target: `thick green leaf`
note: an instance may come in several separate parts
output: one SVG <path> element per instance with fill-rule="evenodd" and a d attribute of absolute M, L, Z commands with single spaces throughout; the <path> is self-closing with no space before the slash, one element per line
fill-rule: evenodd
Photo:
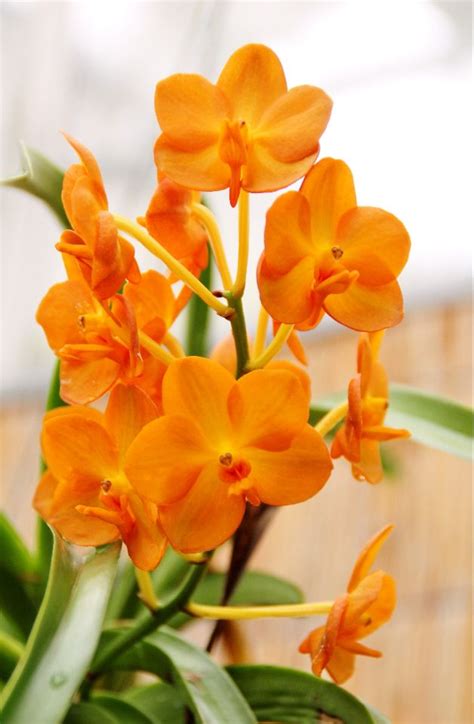
<path fill-rule="evenodd" d="M 122 695 L 122 698 L 132 704 L 149 718 L 152 724 L 186 724 L 187 719 L 185 703 L 175 687 L 160 681 L 159 683 L 145 686 L 131 688 Z"/>
<path fill-rule="evenodd" d="M 473 411 L 469 408 L 444 398 L 426 393 L 417 389 L 398 384 L 391 384 L 390 389 L 390 405 L 386 420 L 386 424 L 393 427 L 406 428 L 412 433 L 412 439 L 429 447 L 446 451 L 461 457 L 471 458 L 473 453 L 473 438 L 474 420 Z M 310 416 L 310 423 L 314 424 L 333 407 L 341 403 L 344 399 L 344 394 L 339 394 L 320 400 L 318 404 L 311 407 Z"/>
<path fill-rule="evenodd" d="M 33 557 L 12 524 L 4 513 L 0 511 L 0 550 L 3 552 L 0 560 L 0 570 L 7 571 L 16 577 L 22 578 L 35 576 L 35 565 Z"/>
<path fill-rule="evenodd" d="M 64 228 L 68 228 L 69 224 L 61 200 L 61 192 L 64 172 L 40 153 L 20 142 L 20 150 L 22 159 L 23 173 L 17 176 L 1 180 L 0 185 L 19 189 L 29 193 L 43 200 L 50 208 Z"/>
<path fill-rule="evenodd" d="M 2 553 L 0 563 L 0 573 L 2 580 L 2 584 L 0 588 L 0 607 L 4 615 L 13 625 L 16 630 L 21 632 L 23 639 L 27 638 L 34 620 L 39 603 L 38 598 L 40 579 L 37 573 L 33 557 L 9 520 L 4 514 L 0 512 L 0 549 Z"/>
<path fill-rule="evenodd" d="M 73 705 L 64 720 L 63 724 L 152 724 L 152 720 L 132 704 L 125 701 L 117 697 L 109 695 L 105 696 L 95 697 L 93 701 L 89 702 L 83 702 Z"/>
<path fill-rule="evenodd" d="M 57 724 L 68 709 L 72 697 L 81 683 L 95 650 L 100 634 L 106 606 L 116 568 L 120 545 L 116 544 L 97 549 L 95 553 L 85 555 L 55 536 L 55 544 L 47 590 L 24 654 L 2 695 L 4 706 L 3 715 L 5 724 L 24 724 L 31 721 L 37 724 Z M 38 712 L 39 701 L 42 706 Z"/>
<path fill-rule="evenodd" d="M 471 458 L 473 450 L 473 410 L 449 400 L 422 392 L 404 385 L 392 385 L 390 389 L 390 405 L 387 417 L 387 424 L 394 427 L 403 427 L 410 430 L 414 439 L 419 442 L 431 447 L 449 452 L 458 456 Z"/>
<path fill-rule="evenodd" d="M 247 700 L 259 721 L 301 724 L 313 724 L 319 721 L 339 721 L 349 724 L 381 724 L 383 720 L 377 720 L 368 708 L 347 691 L 333 683 L 300 671 L 282 667 L 270 666 L 248 665 L 249 666 L 228 666 L 227 670 Z"/>
<path fill-rule="evenodd" d="M 191 710 L 198 724 L 254 724 L 256 720 L 244 699 L 226 672 L 217 665 L 205 652 L 183 639 L 169 628 L 163 627 L 110 663 L 109 670 L 140 670 L 149 672 L 171 681 L 176 687 Z M 120 635 L 120 632 L 109 632 L 109 636 Z"/>
<path fill-rule="evenodd" d="M 7 680 L 11 675 L 24 651 L 24 647 L 19 641 L 3 631 L 0 631 L 0 678 L 3 680 Z"/>
<path fill-rule="evenodd" d="M 229 601 L 230 605 L 264 605 L 301 603 L 304 599 L 301 590 L 295 585 L 281 578 L 254 571 L 247 571 L 242 577 Z M 217 605 L 221 600 L 224 589 L 226 577 L 223 573 L 209 572 L 200 583 L 193 595 L 193 602 Z M 177 628 L 194 619 L 181 612 L 168 623 L 173 627 Z"/>

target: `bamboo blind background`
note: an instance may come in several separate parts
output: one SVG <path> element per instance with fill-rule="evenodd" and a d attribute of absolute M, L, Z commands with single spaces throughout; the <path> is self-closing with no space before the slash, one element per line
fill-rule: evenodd
<path fill-rule="evenodd" d="M 344 462 L 336 462 L 335 473 L 323 491 L 310 502 L 279 510 L 251 565 L 287 577 L 302 587 L 308 600 L 326 599 L 343 592 L 355 558 L 365 541 L 386 522 L 395 522 L 396 529 L 380 555 L 379 565 L 394 575 L 398 583 L 399 601 L 393 620 L 369 639 L 368 644 L 385 652 L 382 661 L 358 657 L 356 673 L 346 687 L 388 715 L 395 724 L 463 724 L 470 721 L 471 687 L 471 480 L 469 462 L 405 441 L 388 445 L 399 473 L 375 487 L 353 481 Z M 460 304 L 411 312 L 401 326 L 387 334 L 382 355 L 392 380 L 414 385 L 470 405 L 471 315 L 470 304 Z M 41 423 L 43 398 L 18 398 L 2 408 L 2 471 L 4 507 L 31 543 L 35 518 L 29 504 L 37 478 L 38 436 Z M 239 625 L 251 661 L 295 666 L 309 671 L 309 658 L 296 652 L 299 642 L 320 619 L 251 621 Z M 356 334 L 346 332 L 330 337 L 314 338 L 309 353 L 314 396 L 343 389 L 354 370 Z M 204 640 L 206 631 L 199 631 L 192 637 Z"/>

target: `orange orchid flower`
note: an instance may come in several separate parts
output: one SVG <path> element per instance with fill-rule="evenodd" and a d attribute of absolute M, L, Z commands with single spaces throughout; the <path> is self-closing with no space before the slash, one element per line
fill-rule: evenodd
<path fill-rule="evenodd" d="M 328 479 L 332 466 L 328 452 L 320 435 L 308 423 L 308 396 L 297 376 L 282 369 L 267 369 L 251 372 L 237 380 L 216 361 L 197 357 L 189 357 L 172 362 L 163 379 L 163 416 L 143 429 L 128 451 L 126 472 L 137 492 L 158 505 L 161 525 L 171 543 L 177 550 L 188 553 L 212 549 L 229 538 L 241 522 L 247 501 L 253 504 L 285 505 L 303 501 L 317 493 Z"/>
<path fill-rule="evenodd" d="M 209 191 L 229 188 L 231 205 L 236 206 L 241 189 L 252 192 L 273 191 L 284 187 L 305 175 L 319 153 L 319 140 L 329 120 L 332 102 L 321 89 L 306 85 L 296 87 L 288 91 L 283 68 L 275 53 L 266 46 L 251 43 L 239 49 L 228 60 L 215 86 L 198 74 L 176 74 L 158 83 L 155 96 L 155 110 L 162 132 L 155 146 L 155 160 L 158 168 L 176 183 L 189 188 Z"/>
<path fill-rule="evenodd" d="M 357 559 L 348 586 L 346 594 L 336 600 L 328 616 L 326 625 L 313 630 L 301 644 L 299 648 L 300 653 L 310 653 L 314 675 L 319 676 L 325 668 L 335 682 L 340 684 L 346 681 L 353 673 L 355 665 L 355 655 L 363 655 L 377 658 L 382 656 L 381 652 L 371 649 L 360 643 L 360 639 L 364 638 L 380 627 L 390 619 L 396 604 L 396 591 L 394 579 L 382 570 L 371 573 L 369 571 L 382 545 L 393 530 L 393 526 L 389 525 L 382 529 L 370 540 Z"/>
<path fill-rule="evenodd" d="M 150 234 L 176 258 L 197 276 L 208 264 L 208 234 L 192 210 L 192 202 L 199 202 L 200 194 L 178 185 L 160 173 L 157 188 L 151 200 L 145 217 L 138 219 L 139 223 L 145 226 Z"/>
<path fill-rule="evenodd" d="M 109 298 L 119 290 L 126 279 L 133 282 L 139 282 L 140 273 L 134 257 L 134 246 L 119 235 L 112 215 L 108 210 L 107 198 L 100 170 L 96 160 L 88 149 L 70 136 L 65 134 L 66 139 L 78 154 L 82 163 L 72 165 L 65 173 L 62 192 L 62 202 L 73 230 L 67 230 L 63 232 L 56 248 L 64 254 L 77 260 L 81 273 L 98 298 L 104 299 Z"/>
<path fill-rule="evenodd" d="M 343 456 L 352 463 L 352 473 L 356 479 L 374 484 L 383 480 L 383 469 L 380 453 L 380 442 L 394 439 L 409 438 L 410 432 L 404 429 L 397 429 L 384 426 L 384 420 L 388 407 L 388 379 L 384 368 L 378 359 L 377 349 L 379 341 L 377 333 L 373 335 L 361 335 L 358 347 L 358 377 L 351 380 L 348 389 L 348 411 L 344 424 L 336 433 L 331 448 L 331 454 L 334 459 Z"/>
<path fill-rule="evenodd" d="M 39 514 L 67 540 L 78 545 L 97 546 L 122 538 L 135 565 L 144 570 L 153 570 L 162 558 L 166 545 L 166 539 L 159 525 L 157 509 L 153 503 L 141 499 L 126 477 L 124 470 L 130 445 L 142 427 L 154 419 L 157 414 L 156 407 L 147 395 L 137 388 L 118 385 L 112 391 L 104 414 L 88 407 L 74 406 L 53 410 L 45 416 L 42 434 L 42 449 L 48 469 L 38 485 L 33 503 Z"/>
<path fill-rule="evenodd" d="M 326 313 L 345 326 L 362 331 L 376 331 L 399 324 L 403 315 L 403 301 L 397 278 L 406 263 L 410 246 L 408 233 L 400 221 L 388 212 L 372 207 L 357 207 L 353 179 L 349 167 L 342 161 L 327 158 L 318 162 L 307 175 L 299 191 L 290 191 L 279 197 L 268 211 L 265 230 L 265 250 L 259 263 L 258 280 L 262 304 L 272 317 L 280 322 L 294 324 L 301 330 L 314 328 Z"/>
<path fill-rule="evenodd" d="M 53 286 L 40 303 L 37 313 L 37 320 L 44 329 L 49 345 L 61 361 L 60 377 L 60 393 L 63 400 L 73 404 L 87 404 L 99 398 L 119 381 L 140 386 L 159 402 L 161 395 L 161 382 L 164 372 L 164 365 L 140 349 L 138 330 L 142 330 L 156 341 L 160 343 L 174 319 L 175 299 L 169 283 L 161 274 L 153 270 L 144 274 L 138 284 L 126 285 L 123 295 L 115 295 L 109 308 L 105 308 L 97 299 L 83 280 L 73 279 Z"/>

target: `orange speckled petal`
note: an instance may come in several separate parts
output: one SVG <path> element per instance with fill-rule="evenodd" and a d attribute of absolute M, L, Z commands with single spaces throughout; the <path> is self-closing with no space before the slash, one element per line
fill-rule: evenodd
<path fill-rule="evenodd" d="M 152 501 L 159 505 L 173 503 L 185 495 L 200 473 L 203 467 L 214 455 L 202 433 L 192 419 L 176 415 L 169 415 L 151 422 L 142 429 L 130 446 L 126 455 L 124 468 L 129 480 L 139 495 Z"/>
<path fill-rule="evenodd" d="M 249 480 L 256 491 L 262 502 L 272 505 L 287 505 L 301 502 L 313 496 L 324 486 L 330 475 L 333 466 L 326 446 L 320 435 L 310 426 L 306 425 L 303 432 L 296 436 L 288 449 L 276 452 L 255 448 L 245 448 L 241 450 L 242 457 L 250 463 L 251 469 Z"/>
<path fill-rule="evenodd" d="M 368 287 L 356 280 L 344 293 L 328 295 L 322 304 L 326 312 L 337 321 L 346 326 L 357 331 L 376 331 L 395 326 L 403 319 L 403 300 L 400 288 L 396 281 L 377 287 Z"/>
<path fill-rule="evenodd" d="M 303 322 L 312 314 L 315 302 L 312 290 L 314 278 L 314 259 L 310 256 L 305 257 L 288 272 L 282 275 L 275 274 L 269 268 L 264 254 L 261 259 L 258 270 L 258 285 L 262 304 L 271 317 L 279 322 L 292 324 Z"/>
<path fill-rule="evenodd" d="M 305 178 L 300 191 L 308 200 L 311 210 L 311 227 L 313 238 L 320 242 L 332 243 L 335 239 L 339 221 L 346 212 L 356 206 L 356 197 L 352 174 L 348 166 L 342 161 L 329 158 L 324 158 L 313 167 Z"/>
<path fill-rule="evenodd" d="M 231 391 L 228 400 L 228 407 L 234 430 L 233 439 L 237 447 L 257 447 L 269 450 L 280 450 L 288 447 L 295 436 L 299 434 L 305 426 L 308 418 L 308 400 L 306 392 L 297 376 L 288 370 L 267 368 L 262 370 L 256 370 L 241 377 Z"/>
<path fill-rule="evenodd" d="M 276 54 L 268 47 L 258 44 L 248 44 L 237 50 L 229 59 L 223 69 L 218 80 L 217 85 L 229 100 L 232 110 L 232 119 L 245 121 L 253 130 L 258 123 L 263 113 L 281 96 L 286 93 L 287 87 L 283 68 Z"/>
<path fill-rule="evenodd" d="M 194 74 L 175 74 L 159 82 L 156 87 L 155 96 L 155 109 L 158 122 L 167 139 L 171 144 L 184 151 L 197 151 L 216 143 L 222 124 L 229 114 L 229 105 L 225 96 L 221 89 L 211 83 L 202 76 Z"/>
<path fill-rule="evenodd" d="M 366 207 L 349 210 L 341 219 L 337 231 L 336 243 L 344 252 L 342 259 L 345 267 L 358 271 L 360 282 L 367 285 L 376 286 L 386 284 L 396 279 L 404 267 L 408 258 L 410 247 L 410 238 L 404 226 L 395 216 L 378 208 Z"/>
<path fill-rule="evenodd" d="M 210 462 L 205 467 L 192 487 L 183 499 L 172 505 L 161 507 L 159 511 L 161 524 L 173 547 L 182 552 L 189 553 L 213 549 L 227 540 L 235 532 L 243 517 L 245 509 L 245 499 L 240 495 L 229 495 L 229 484 L 222 481 L 218 474 L 218 462 Z"/>

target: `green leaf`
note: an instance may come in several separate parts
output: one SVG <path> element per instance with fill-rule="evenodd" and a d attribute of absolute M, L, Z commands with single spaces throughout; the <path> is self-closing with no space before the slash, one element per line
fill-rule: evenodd
<path fill-rule="evenodd" d="M 9 678 L 17 664 L 19 659 L 23 653 L 24 649 L 23 645 L 17 640 L 3 631 L 0 631 L 0 678 L 4 680 Z"/>
<path fill-rule="evenodd" d="M 122 698 L 132 704 L 149 718 L 152 724 L 186 724 L 187 719 L 185 703 L 175 687 L 163 682 L 145 686 L 131 688 L 122 695 Z"/>
<path fill-rule="evenodd" d="M 243 697 L 226 672 L 217 665 L 205 652 L 183 639 L 167 627 L 163 627 L 154 633 L 109 664 L 109 670 L 139 670 L 153 673 L 160 677 L 171 681 L 176 687 L 191 710 L 198 724 L 222 724 L 226 722 L 234 724 L 254 724 L 256 720 Z M 108 632 L 113 636 L 120 635 L 120 632 Z"/>
<path fill-rule="evenodd" d="M 152 720 L 133 705 L 117 697 L 111 696 L 97 696 L 90 702 L 83 702 L 73 705 L 64 720 L 63 724 L 152 724 Z"/>
<path fill-rule="evenodd" d="M 2 579 L 2 585 L 0 589 L 0 606 L 4 614 L 22 634 L 23 638 L 27 638 L 34 620 L 39 602 L 40 579 L 37 573 L 33 557 L 9 520 L 4 514 L 0 512 L 0 549 L 2 553 L 0 564 L 0 572 Z"/>
<path fill-rule="evenodd" d="M 229 601 L 229 605 L 264 605 L 301 603 L 304 599 L 301 590 L 295 585 L 283 579 L 267 574 L 254 571 L 247 571 L 242 577 Z M 193 602 L 217 605 L 221 600 L 224 589 L 226 577 L 225 573 L 209 572 L 200 583 L 192 597 Z M 194 619 L 181 612 L 169 622 L 170 626 L 177 628 Z"/>
<path fill-rule="evenodd" d="M 21 724 L 38 721 L 38 706 L 41 701 L 41 724 L 57 724 L 68 709 L 70 701 L 80 684 L 93 656 L 100 634 L 106 606 L 116 568 L 120 545 L 115 544 L 97 549 L 93 554 L 83 555 L 56 535 L 48 587 L 23 656 L 2 695 L 4 707 L 3 714 L 5 724 Z"/>
<path fill-rule="evenodd" d="M 390 405 L 387 417 L 387 424 L 394 427 L 402 427 L 410 430 L 414 440 L 431 447 L 449 452 L 455 455 L 468 458 L 472 457 L 473 427 L 473 411 L 467 407 L 446 399 L 425 393 L 413 388 L 402 385 L 391 385 L 390 392 Z"/>
<path fill-rule="evenodd" d="M 388 426 L 408 429 L 412 434 L 412 439 L 429 447 L 442 450 L 461 457 L 471 458 L 473 453 L 473 426 L 474 418 L 472 409 L 447 399 L 421 391 L 411 387 L 399 384 L 391 384 L 390 389 L 390 407 L 385 421 Z M 310 421 L 313 425 L 326 413 L 344 400 L 344 393 L 322 399 L 318 404 L 311 407 L 310 414 Z"/>
<path fill-rule="evenodd" d="M 341 721 L 347 724 L 382 724 L 383 720 L 377 720 L 365 705 L 344 689 L 330 682 L 303 672 L 287 668 L 274 666 L 247 665 L 226 667 L 228 672 L 247 700 L 259 721 L 301 724 L 313 724 L 319 721 L 328 721 L 327 717 L 332 717 L 329 721 Z"/>
<path fill-rule="evenodd" d="M 208 345 L 208 333 L 210 313 L 210 308 L 202 299 L 193 293 L 188 305 L 185 349 L 188 355 L 206 356 L 209 352 Z M 201 272 L 200 280 L 209 290 L 212 283 L 212 254 L 209 248 L 209 259 L 207 267 Z"/>
<path fill-rule="evenodd" d="M 69 223 L 64 210 L 61 199 L 61 194 L 64 172 L 37 151 L 20 142 L 20 149 L 23 169 L 23 173 L 0 181 L 0 185 L 20 189 L 37 197 L 44 201 L 55 215 L 62 227 L 69 228 Z"/>

